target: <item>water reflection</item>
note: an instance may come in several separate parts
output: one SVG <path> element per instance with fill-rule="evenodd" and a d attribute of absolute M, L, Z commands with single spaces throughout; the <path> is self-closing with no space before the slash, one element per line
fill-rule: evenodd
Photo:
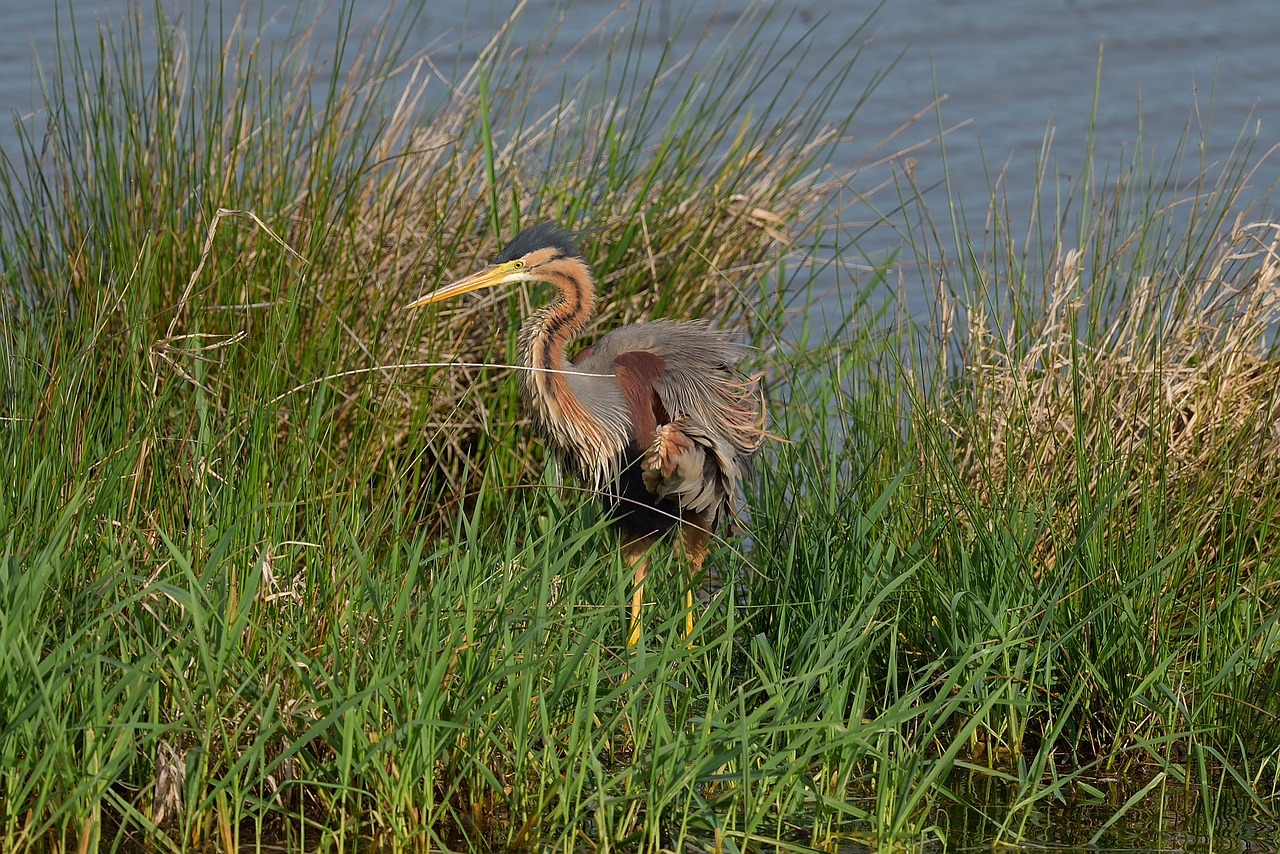
<path fill-rule="evenodd" d="M 1280 849 L 1280 827 L 1242 797 L 1210 793 L 1215 800 L 1207 804 L 1196 791 L 1166 777 L 1130 807 L 1125 804 L 1153 780 L 1112 777 L 1080 777 L 1062 787 L 1060 799 L 1045 798 L 1027 806 L 1020 805 L 1018 787 L 983 772 L 955 773 L 947 786 L 958 802 L 938 815 L 938 826 L 947 839 L 947 849 L 990 849 L 994 843 L 1018 840 L 1018 847 L 1100 851 L 1274 852 Z"/>

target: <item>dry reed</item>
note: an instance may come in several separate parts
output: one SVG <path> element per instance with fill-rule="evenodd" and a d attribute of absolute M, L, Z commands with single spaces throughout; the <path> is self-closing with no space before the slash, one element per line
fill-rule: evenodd
<path fill-rule="evenodd" d="M 413 79 L 375 149 L 375 161 L 389 164 L 367 181 L 356 203 L 355 253 L 315 275 L 319 290 L 355 278 L 367 283 L 367 300 L 344 318 L 354 331 L 343 364 L 363 364 L 376 353 L 399 352 L 403 363 L 458 363 L 429 375 L 430 394 L 393 395 L 389 402 L 400 409 L 399 427 L 386 434 L 384 451 L 406 440 L 411 422 L 432 432 L 430 464 L 456 497 L 473 486 L 474 441 L 502 417 L 490 410 L 510 372 L 480 367 L 510 359 L 506 344 L 513 322 L 529 314 L 538 297 L 524 290 L 514 305 L 506 292 L 482 295 L 425 315 L 399 314 L 397 309 L 418 294 L 475 269 L 497 255 L 502 245 L 487 226 L 484 150 L 459 144 L 469 127 L 478 124 L 481 101 L 472 77 L 453 90 L 449 103 L 426 126 L 414 122 L 427 80 Z M 602 296 L 598 315 L 583 335 L 586 342 L 617 325 L 645 320 L 658 314 L 710 318 L 721 325 L 734 325 L 749 317 L 761 272 L 795 250 L 804 226 L 800 216 L 827 203 L 838 183 L 816 171 L 797 175 L 797 164 L 808 162 L 836 140 L 826 132 L 798 147 L 772 151 L 759 146 L 729 149 L 720 162 L 695 174 L 672 169 L 654 180 L 646 170 L 626 174 L 602 217 L 565 224 L 583 229 L 582 248 L 595 269 Z M 545 178 L 536 172 L 549 121 L 514 128 L 495 156 L 510 191 L 499 192 L 496 219 L 509 229 L 533 220 L 515 208 L 516 202 L 542 219 L 563 219 L 551 199 L 538 197 Z M 610 142 L 603 120 L 575 116 L 572 103 L 558 107 L 554 124 L 580 127 L 581 160 L 604 159 Z M 570 170 L 555 178 L 556 197 L 590 198 L 598 191 L 596 170 Z M 352 400 L 359 385 L 379 376 L 352 376 L 347 392 Z M 625 246 L 611 265 L 602 267 L 600 259 L 618 245 Z M 381 374 L 397 383 L 416 382 L 401 371 Z"/>
<path fill-rule="evenodd" d="M 997 328 L 980 306 L 971 310 L 963 335 L 965 370 L 942 406 L 921 411 L 919 419 L 938 419 L 952 439 L 954 476 L 940 477 L 944 499 L 956 507 L 956 495 L 967 493 L 987 505 L 1054 506 L 1081 522 L 1094 502 L 1112 501 L 1119 530 L 1133 530 L 1142 492 L 1156 488 L 1183 497 L 1181 525 L 1191 524 L 1207 550 L 1218 546 L 1208 534 L 1226 503 L 1263 493 L 1280 469 L 1280 363 L 1264 342 L 1280 320 L 1280 223 L 1236 223 L 1200 269 L 1170 282 L 1138 277 L 1122 307 L 1097 334 L 1082 335 L 1087 290 L 1080 251 L 1067 251 L 1047 283 L 1042 311 L 1017 347 L 1017 329 Z M 1036 551 L 1050 557 L 1061 526 L 1046 527 Z M 1254 512 L 1276 515 L 1278 506 L 1256 506 Z"/>

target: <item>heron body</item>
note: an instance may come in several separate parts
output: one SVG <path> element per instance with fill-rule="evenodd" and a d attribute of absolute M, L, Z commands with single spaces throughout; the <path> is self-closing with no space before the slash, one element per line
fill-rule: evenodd
<path fill-rule="evenodd" d="M 719 520 L 732 511 L 751 458 L 764 439 L 763 412 L 756 384 L 734 370 L 740 352 L 731 335 L 700 321 L 640 323 L 613 330 L 570 359 L 566 348 L 595 314 L 595 280 L 572 235 L 556 226 L 542 223 L 523 230 L 488 267 L 410 303 L 410 309 L 482 288 L 524 281 L 544 281 L 557 288 L 557 297 L 530 316 L 521 328 L 519 352 L 524 395 L 536 426 L 559 461 L 596 489 L 622 535 L 624 552 L 635 571 L 629 644 L 637 640 L 647 550 L 657 538 L 678 527 L 682 547 L 695 572 L 699 570 Z"/>

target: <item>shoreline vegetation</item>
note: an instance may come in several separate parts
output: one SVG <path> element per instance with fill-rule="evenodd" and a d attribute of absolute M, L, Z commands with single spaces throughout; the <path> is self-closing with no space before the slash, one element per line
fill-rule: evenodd
<path fill-rule="evenodd" d="M 907 168 L 873 194 L 832 164 L 858 117 L 826 124 L 837 91 L 873 88 L 886 72 L 857 65 L 858 32 L 838 57 L 776 40 L 771 12 L 753 9 L 726 43 L 662 58 L 655 89 L 642 26 L 623 27 L 591 76 L 539 108 L 558 66 L 500 31 L 463 76 L 446 84 L 425 57 L 405 50 L 414 15 L 391 17 L 360 43 L 322 44 L 304 27 L 269 45 L 258 20 L 168 19 L 147 9 L 106 28 L 91 45 L 67 37 L 47 77 L 47 121 L 18 121 L 20 148 L 0 172 L 0 848 L 86 851 L 358 847 L 647 850 L 908 849 L 965 838 L 991 844 L 1109 844 L 1141 825 L 1145 847 L 1214 839 L 1246 816 L 1275 827 L 1280 777 L 1280 421 L 1274 332 L 1280 319 L 1280 224 L 1256 220 L 1237 197 L 1263 173 L 1250 138 L 1188 185 L 1137 157 L 1128 167 L 1058 185 L 1045 165 L 1042 197 L 1059 200 L 1042 221 L 1010 222 L 995 186 L 980 228 L 934 216 Z M 411 298 L 491 257 L 519 226 L 541 218 L 580 228 L 604 295 L 592 335 L 638 318 L 704 316 L 748 330 L 775 432 L 749 488 L 750 515 L 708 563 L 725 583 L 701 605 L 686 643 L 680 568 L 654 557 L 642 646 L 624 649 L 629 573 L 589 495 L 546 470 L 506 364 L 537 287 L 415 314 L 399 311 Z M 873 263 L 842 224 L 854 218 L 895 228 L 903 248 Z M 901 294 L 931 292 L 929 317 L 909 319 Z M 815 305 L 846 312 L 819 328 Z"/>

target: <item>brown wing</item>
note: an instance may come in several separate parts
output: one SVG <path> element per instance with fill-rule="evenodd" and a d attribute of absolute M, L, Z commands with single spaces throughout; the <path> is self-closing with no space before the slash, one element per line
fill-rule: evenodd
<path fill-rule="evenodd" d="M 731 370 L 738 355 L 730 337 L 701 323 L 678 323 L 659 321 L 616 329 L 574 358 L 574 365 L 607 376 L 629 423 L 631 452 L 640 455 L 639 466 L 644 489 L 656 499 L 671 501 L 685 513 L 696 514 L 704 528 L 711 530 L 722 511 L 731 510 L 750 459 L 763 440 L 763 414 L 755 383 Z"/>
<path fill-rule="evenodd" d="M 657 388 L 666 375 L 666 363 L 659 355 L 644 351 L 631 351 L 619 354 L 614 361 L 614 373 L 631 417 L 633 428 L 632 442 L 636 452 L 643 452 L 648 449 L 654 440 L 659 426 L 668 422 L 669 417 L 658 395 Z"/>
<path fill-rule="evenodd" d="M 712 433 L 690 418 L 680 418 L 659 427 L 654 440 L 642 458 L 642 477 L 647 490 L 657 498 L 671 500 L 683 509 L 704 515 L 704 524 L 713 525 L 728 501 L 730 484 L 724 473 L 727 461 L 717 454 L 717 443 Z"/>
<path fill-rule="evenodd" d="M 627 351 L 615 358 L 614 373 L 633 423 L 633 448 L 642 455 L 641 469 L 646 489 L 658 499 L 667 499 L 688 510 L 709 515 L 706 522 L 713 523 L 726 499 L 726 482 L 718 467 L 726 464 L 715 455 L 716 444 L 712 433 L 688 415 L 672 419 L 662 402 L 658 389 L 669 379 L 666 362 L 661 356 L 647 351 Z"/>

